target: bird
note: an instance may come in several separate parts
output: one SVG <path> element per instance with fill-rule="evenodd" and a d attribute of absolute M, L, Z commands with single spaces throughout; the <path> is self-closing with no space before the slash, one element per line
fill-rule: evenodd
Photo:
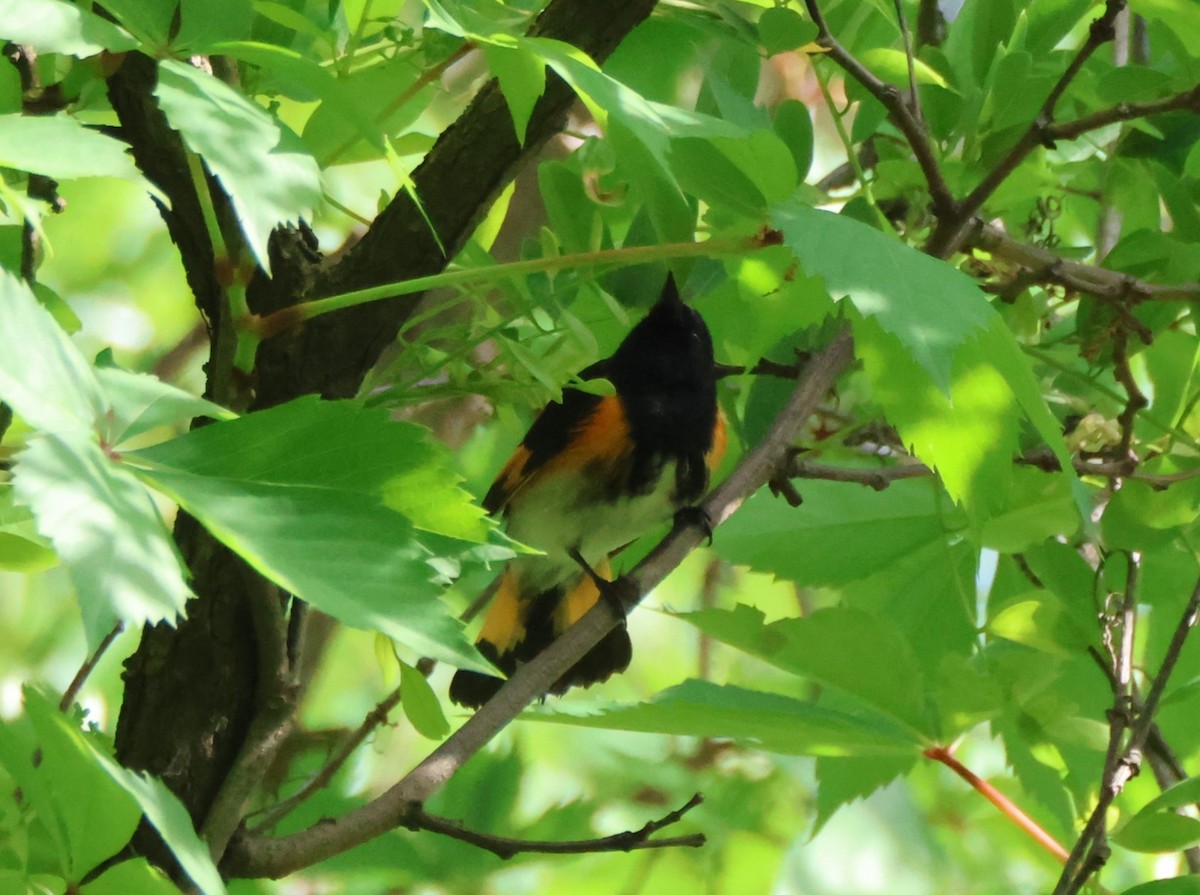
<path fill-rule="evenodd" d="M 501 574 L 475 646 L 507 677 L 539 654 L 602 597 L 611 577 L 611 557 L 624 547 L 670 519 L 694 521 L 695 505 L 705 492 L 726 448 L 726 424 L 717 402 L 716 371 L 711 334 L 701 315 L 682 301 L 673 274 L 669 274 L 657 301 L 611 355 L 580 372 L 580 380 L 608 379 L 616 394 L 598 394 L 569 387 L 542 410 L 484 497 L 483 508 L 501 519 L 510 538 L 543 552 L 510 558 Z M 573 686 L 591 686 L 627 669 L 633 655 L 629 634 L 623 624 L 616 627 L 550 687 L 549 694 L 560 695 Z M 458 705 L 478 709 L 500 689 L 503 678 L 461 668 L 452 679 L 449 696 Z"/>

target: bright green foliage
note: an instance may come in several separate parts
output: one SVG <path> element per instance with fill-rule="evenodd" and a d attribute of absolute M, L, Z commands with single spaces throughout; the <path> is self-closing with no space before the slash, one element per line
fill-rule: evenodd
<path fill-rule="evenodd" d="M 122 702 L 120 667 L 145 623 L 178 624 L 192 592 L 167 524 L 180 509 L 285 594 L 313 607 L 295 732 L 248 799 L 246 825 L 311 778 L 394 685 L 399 706 L 329 782 L 273 828 L 281 836 L 351 813 L 453 734 L 465 714 L 444 701 L 448 668 L 423 676 L 419 657 L 487 671 L 457 615 L 516 551 L 478 503 L 539 408 L 615 347 L 656 296 L 668 267 L 712 329 L 718 362 L 767 372 L 724 375 L 718 386 L 731 440 L 719 479 L 769 432 L 803 361 L 848 325 L 857 357 L 794 446 L 806 475 L 748 497 L 697 553 L 628 620 L 636 651 L 630 672 L 530 711 L 466 763 L 424 807 L 474 831 L 526 839 L 579 839 L 639 828 L 703 791 L 707 802 L 658 836 L 705 832 L 706 848 L 501 860 L 448 837 L 396 830 L 274 883 L 230 880 L 235 894 L 322 888 L 363 895 L 400 890 L 606 893 L 1051 892 L 1059 867 L 1014 822 L 948 769 L 943 746 L 1069 850 L 1102 791 L 1124 614 L 1135 618 L 1130 665 L 1135 718 L 1165 657 L 1178 661 L 1154 721 L 1185 777 L 1160 756 L 1118 795 L 1106 817 L 1111 855 L 1097 890 L 1152 895 L 1200 893 L 1179 852 L 1200 844 L 1195 778 L 1200 747 L 1200 651 L 1192 638 L 1176 658 L 1170 644 L 1200 570 L 1200 250 L 1200 20 L 1191 0 L 1130 0 L 1119 43 L 1086 44 L 1102 0 L 980 0 L 935 4 L 890 0 L 817 0 L 831 34 L 878 82 L 860 83 L 821 46 L 807 3 L 731 0 L 660 4 L 601 64 L 537 21 L 541 0 L 0 0 L 0 40 L 37 51 L 32 73 L 0 60 L 0 402 L 0 530 L 0 882 L 0 892 L 169 893 L 178 887 L 141 857 L 98 870 L 146 816 L 205 895 L 223 885 L 185 810 L 162 784 L 116 765 L 104 734 L 139 722 L 140 706 Z M 266 397 L 247 300 L 291 301 L 349 271 L 386 284 L 390 244 L 355 254 L 364 228 L 399 195 L 444 247 L 462 243 L 413 172 L 491 76 L 500 86 L 454 163 L 463 182 L 485 169 L 494 205 L 469 209 L 465 246 L 435 260 L 474 278 L 403 298 L 400 334 L 350 402 L 305 397 L 236 416 Z M 155 75 L 144 102 L 180 135 L 187 154 L 137 143 L 109 97 L 115 73 L 136 62 Z M 545 132 L 538 103 L 557 77 L 579 96 L 561 137 L 526 160 L 521 178 L 486 168 L 488 147 Z M 17 681 L 63 681 L 120 621 L 126 631 L 79 696 L 94 732 L 32 689 L 17 706 Z M 330 334 L 347 358 L 375 356 L 330 317 L 269 335 L 268 350 L 312 374 L 302 353 Z M 203 685 L 209 672 L 167 652 L 130 666 Z M 146 161 L 168 159 L 205 216 L 166 196 Z M 315 233 L 324 265 L 267 250 L 309 251 L 276 227 Z M 893 96 L 927 137 L 917 154 Z M 618 559 L 628 569 L 653 545 L 646 537 Z M 182 216 L 169 236 L 155 202 Z M 245 687 L 273 706 L 268 679 Z M 205 285 L 203 320 L 189 290 Z M 188 777 L 183 755 L 166 783 Z"/>
<path fill-rule="evenodd" d="M 73 119 L 62 117 L 35 118 L 19 115 L 2 115 L 0 119 L 0 167 L 31 171 L 57 178 L 76 178 L 94 176 L 111 176 L 141 181 L 142 177 L 118 141 L 85 128 Z"/>
<path fill-rule="evenodd" d="M 15 42 L 36 45 L 41 51 L 84 56 L 104 50 L 119 51 L 133 49 L 138 42 L 107 20 L 89 10 L 61 0 L 5 0 L 0 5 L 0 15 L 5 23 L 6 36 Z"/>
<path fill-rule="evenodd" d="M 143 814 L 159 833 L 204 895 L 217 895 L 226 891 L 204 845 L 200 842 L 182 805 L 160 782 L 147 779 L 116 764 L 99 735 L 82 733 L 37 690 L 27 688 L 24 694 L 27 717 L 0 727 L 0 780 L 5 781 L 4 808 L 18 808 L 30 815 L 24 830 L 0 850 L 6 870 L 33 883 L 40 874 L 51 887 L 53 877 L 76 884 L 125 846 Z M 82 891 L 111 892 L 120 881 L 140 886 L 128 891 L 167 892 L 176 890 L 157 872 L 134 862 L 106 872 L 84 887 Z M 10 802 L 15 787 L 20 795 Z"/>
<path fill-rule="evenodd" d="M 743 742 L 754 742 L 768 750 L 784 754 L 835 756 L 864 755 L 892 756 L 914 751 L 919 747 L 902 725 L 880 713 L 866 714 L 832 709 L 779 695 L 692 680 L 659 694 L 644 705 L 617 706 L 593 715 L 554 714 L 529 716 L 561 723 L 650 733 L 726 737 Z"/>
<path fill-rule="evenodd" d="M 169 121 L 179 130 L 188 146 L 201 157 L 229 193 L 255 259 L 268 271 L 267 239 L 274 226 L 309 213 L 320 197 L 318 165 L 301 147 L 297 137 L 240 94 L 213 81 L 189 65 L 167 59 L 160 68 L 156 94 Z"/>
<path fill-rule="evenodd" d="M 489 538 L 491 527 L 445 466 L 445 455 L 418 426 L 388 421 L 386 412 L 310 398 L 189 433 L 162 445 L 128 454 L 125 459 L 145 480 L 174 499 L 262 573 L 287 590 L 348 624 L 379 630 L 420 653 L 467 665 L 477 662 L 472 648 L 437 596 L 442 589 L 430 550 L 422 546 L 418 530 L 481 544 Z"/>

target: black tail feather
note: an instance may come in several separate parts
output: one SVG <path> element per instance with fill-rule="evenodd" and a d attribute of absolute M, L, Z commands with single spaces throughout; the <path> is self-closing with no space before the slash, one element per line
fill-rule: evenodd
<path fill-rule="evenodd" d="M 548 694 L 561 695 L 574 686 L 586 687 L 606 681 L 609 677 L 628 668 L 632 658 L 632 645 L 627 629 L 622 625 L 611 631 L 549 688 Z M 533 604 L 527 615 L 528 625 L 523 640 L 510 651 L 501 655 L 493 644 L 481 640 L 477 645 L 483 655 L 491 661 L 507 676 L 511 676 L 519 665 L 529 662 L 546 649 L 558 636 L 553 624 L 554 608 L 563 595 L 560 588 L 542 593 Z M 449 691 L 451 700 L 461 706 L 477 709 L 494 696 L 506 680 L 502 678 L 468 670 L 458 670 L 453 677 Z"/>

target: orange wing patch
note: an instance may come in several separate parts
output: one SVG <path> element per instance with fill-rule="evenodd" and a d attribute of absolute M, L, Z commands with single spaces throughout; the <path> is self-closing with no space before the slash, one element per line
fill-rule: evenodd
<path fill-rule="evenodd" d="M 502 574 L 495 594 L 489 607 L 484 623 L 477 640 L 491 644 L 498 655 L 502 656 L 511 652 L 524 640 L 526 633 L 524 617 L 524 607 L 521 602 L 519 584 L 511 566 L 507 566 Z"/>
<path fill-rule="evenodd" d="M 631 452 L 632 446 L 628 422 L 620 398 L 616 396 L 605 396 L 596 406 L 594 411 L 575 429 L 569 442 L 563 451 L 535 472 L 535 476 L 545 471 L 564 472 L 580 470 L 598 461 L 607 465 L 618 461 Z"/>
<path fill-rule="evenodd" d="M 554 628 L 556 635 L 564 632 L 590 610 L 600 597 L 599 588 L 589 575 L 583 574 L 578 582 L 559 602 L 555 608 Z M 611 563 L 607 558 L 593 566 L 596 573 L 606 580 L 612 580 Z"/>
<path fill-rule="evenodd" d="M 628 423 L 620 399 L 615 396 L 608 396 L 601 399 L 593 411 L 576 426 L 566 447 L 554 457 L 526 473 L 532 453 L 523 445 L 518 448 L 503 468 L 484 499 L 483 507 L 491 513 L 496 513 L 508 505 L 519 493 L 544 476 L 581 470 L 597 461 L 605 465 L 614 465 L 629 455 L 632 449 Z"/>
<path fill-rule="evenodd" d="M 718 405 L 716 422 L 714 428 L 712 445 L 704 458 L 710 474 L 715 472 L 726 452 L 728 436 L 725 415 Z"/>

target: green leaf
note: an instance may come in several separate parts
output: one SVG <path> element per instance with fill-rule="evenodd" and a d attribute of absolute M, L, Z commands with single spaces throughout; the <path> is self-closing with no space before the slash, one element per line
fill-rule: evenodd
<path fill-rule="evenodd" d="M 337 79 L 325 66 L 288 48 L 254 41 L 223 41 L 212 46 L 212 52 L 233 57 L 269 72 L 288 85 L 293 84 L 322 100 L 321 107 L 342 125 L 340 137 L 345 140 L 344 124 L 350 124 L 357 136 L 369 143 L 380 154 L 386 154 L 387 144 L 379 125 L 375 122 L 349 79 Z"/>
<path fill-rule="evenodd" d="M 878 715 L 857 716 L 784 696 L 698 680 L 690 680 L 663 692 L 647 703 L 616 707 L 591 715 L 572 715 L 562 712 L 524 714 L 525 719 L 586 727 L 700 737 L 726 737 L 767 751 L 793 755 L 841 756 L 872 755 L 909 755 L 919 751 L 922 744 L 892 722 Z"/>
<path fill-rule="evenodd" d="M 1194 16 L 1195 11 L 1189 0 L 1132 0 L 1130 6 L 1134 14 L 1160 21 L 1175 35 L 1194 57 L 1200 57 L 1200 23 Z"/>
<path fill-rule="evenodd" d="M 1004 744 L 1008 760 L 1023 788 L 1047 810 L 1058 824 L 1060 836 L 1068 836 L 1074 832 L 1075 814 L 1062 775 L 1055 769 L 1037 759 L 1032 749 L 1029 735 L 1022 732 L 1017 721 L 1007 716 L 993 723 L 993 728 L 999 733 Z"/>
<path fill-rule="evenodd" d="M 517 46 L 506 46 L 484 43 L 482 47 L 490 69 L 497 79 L 510 109 L 518 141 L 524 145 L 527 126 L 534 107 L 545 88 L 545 64 L 537 55 L 527 49 Z"/>
<path fill-rule="evenodd" d="M 733 611 L 708 610 L 677 615 L 715 639 L 753 655 L 777 667 L 833 687 L 916 732 L 933 739 L 935 735 L 928 717 L 921 672 L 909 646 L 895 628 L 864 612 L 847 608 L 823 609 L 805 617 L 784 619 L 765 625 L 762 612 L 740 603 Z"/>
<path fill-rule="evenodd" d="M 369 495 L 380 506 L 403 513 L 416 528 L 475 542 L 486 542 L 494 528 L 485 513 L 459 485 L 461 478 L 452 471 L 449 454 L 423 427 L 390 419 L 387 410 L 365 408 L 351 401 L 324 401 L 313 395 L 270 409 L 195 430 L 163 444 L 127 454 L 129 461 L 174 472 L 261 484 L 339 490 Z"/>
<path fill-rule="evenodd" d="M 722 527 L 715 547 L 724 558 L 804 584 L 833 585 L 868 577 L 928 544 L 945 543 L 955 530 L 956 515 L 949 506 L 939 506 L 938 489 L 932 481 L 900 480 L 881 493 L 860 486 L 813 480 L 800 483 L 804 505 L 794 509 L 784 501 L 761 492 L 752 496 Z"/>
<path fill-rule="evenodd" d="M 1174 878 L 1157 880 L 1137 885 L 1123 891 L 1120 895 L 1200 895 L 1200 875 L 1187 875 Z"/>
<path fill-rule="evenodd" d="M 1200 843 L 1200 820 L 1168 812 L 1137 815 L 1111 836 L 1114 842 L 1133 851 L 1157 853 L 1176 852 Z"/>
<path fill-rule="evenodd" d="M 254 5 L 243 0 L 181 0 L 179 8 L 179 29 L 172 39 L 173 47 L 191 54 L 219 52 L 214 46 L 220 42 L 241 40 L 249 36 L 255 15 Z"/>
<path fill-rule="evenodd" d="M 79 887 L 79 895 L 176 895 L 180 891 L 161 871 L 154 867 L 144 858 L 135 858 L 122 861 L 106 870 L 97 878 Z"/>
<path fill-rule="evenodd" d="M 1134 817 L 1148 815 L 1153 813 L 1167 811 L 1191 805 L 1200 802 L 1200 777 L 1190 777 L 1165 790 L 1149 802 Z"/>
<path fill-rule="evenodd" d="M 146 45 L 145 51 L 152 54 L 158 50 L 166 48 L 173 19 L 178 6 L 178 0 L 105 0 L 104 8 L 116 18 L 120 24 Z"/>
<path fill-rule="evenodd" d="M 66 436 L 90 437 L 105 411 L 105 400 L 92 370 L 51 315 L 37 300 L 26 284 L 6 271 L 0 270 L 0 399 L 9 404 L 15 413 L 36 429 Z"/>
<path fill-rule="evenodd" d="M 1006 510 L 987 520 L 983 527 L 982 540 L 984 545 L 999 552 L 1012 553 L 1020 552 L 1049 538 L 1057 536 L 1069 537 L 1077 531 L 1080 521 L 1078 508 L 1073 498 L 1068 480 L 1064 476 L 1050 475 L 1032 468 L 1018 468 L 1013 470 Z"/>
<path fill-rule="evenodd" d="M 450 726 L 442 710 L 440 702 L 430 685 L 427 678 L 415 668 L 399 660 L 401 681 L 401 704 L 405 715 L 418 733 L 427 738 L 441 741 L 450 731 Z"/>
<path fill-rule="evenodd" d="M 611 118 L 620 122 L 642 144 L 663 171 L 669 170 L 667 154 L 672 139 L 688 137 L 728 137 L 736 139 L 747 136 L 741 128 L 714 117 L 684 110 L 677 107 L 648 100 L 626 86 L 601 72 L 593 61 L 569 44 L 544 38 L 522 38 L 518 45 L 529 49 L 540 57 L 573 88 L 603 127 Z"/>
<path fill-rule="evenodd" d="M 41 174 L 57 179 L 111 176 L 136 183 L 153 193 L 158 194 L 135 166 L 124 143 L 96 131 L 65 115 L 47 116 L 30 116 L 18 114 L 0 115 L 0 167 Z"/>
<path fill-rule="evenodd" d="M 777 134 L 784 142 L 792 156 L 797 174 L 798 183 L 803 183 L 807 177 L 811 166 L 814 148 L 814 134 L 811 114 L 806 106 L 797 100 L 788 99 L 776 106 L 774 118 L 774 127 Z"/>
<path fill-rule="evenodd" d="M 744 139 L 717 137 L 707 139 L 685 138 L 673 141 L 670 155 L 671 166 L 684 190 L 711 204 L 738 210 L 750 216 L 761 215 L 770 203 L 783 200 L 793 194 L 797 185 L 796 171 L 791 152 L 779 137 L 771 131 L 761 130 L 752 133 Z"/>
<path fill-rule="evenodd" d="M 69 862 L 63 869 L 70 879 L 78 880 L 95 866 L 121 849 L 128 841 L 137 825 L 141 813 L 134 801 L 95 763 L 93 747 L 80 732 L 70 728 L 56 708 L 39 693 L 26 689 L 26 708 L 36 733 L 40 764 L 31 753 L 27 759 L 53 794 L 53 805 L 68 848 Z"/>
<path fill-rule="evenodd" d="M 772 214 L 773 225 L 783 233 L 784 241 L 810 275 L 820 275 L 835 300 L 846 296 L 862 316 L 875 318 L 884 330 L 895 336 L 944 393 L 949 393 L 954 359 L 960 347 L 989 326 L 994 314 L 975 282 L 951 266 L 922 253 L 856 220 L 794 203 L 777 206 Z"/>
<path fill-rule="evenodd" d="M 179 800 L 159 779 L 142 775 L 123 767 L 107 754 L 93 747 L 93 760 L 137 802 L 148 821 L 157 831 L 189 877 L 204 895 L 224 895 L 225 889 L 220 876 L 212 861 L 208 847 L 197 834 L 187 810 Z"/>
<path fill-rule="evenodd" d="M 430 93 L 436 89 L 433 84 L 418 89 L 415 82 L 422 70 L 406 55 L 402 55 L 354 71 L 339 80 L 341 86 L 337 91 L 325 93 L 325 88 L 306 76 L 300 83 L 324 99 L 305 124 L 302 134 L 303 143 L 322 166 L 381 158 L 385 153 L 386 140 L 400 135 L 419 136 L 408 132 L 428 103 Z M 298 80 L 299 72 L 263 57 L 262 64 Z M 350 109 L 354 114 L 355 132 L 347 132 L 346 121 Z M 342 96 L 352 96 L 352 106 L 343 105 Z M 408 96 L 405 102 L 397 104 L 397 96 Z"/>
<path fill-rule="evenodd" d="M 12 483 L 0 483 L 0 569 L 28 573 L 53 567 L 58 562 L 57 557 L 46 541 L 37 534 L 32 513 L 26 507 L 15 505 Z"/>
<path fill-rule="evenodd" d="M 225 420 L 236 418 L 236 414 L 210 401 L 193 395 L 150 375 L 131 372 L 115 367 L 101 367 L 94 372 L 110 404 L 109 412 L 105 415 L 102 437 L 105 443 L 114 446 L 159 427 L 177 425 L 198 417 Z"/>
<path fill-rule="evenodd" d="M 270 272 L 266 241 L 275 227 L 310 213 L 321 200 L 320 173 L 316 161 L 304 150 L 297 136 L 258 106 L 222 82 L 182 62 L 168 59 L 161 61 L 155 94 L 172 127 L 179 131 L 188 147 L 200 156 L 230 196 L 249 245 L 261 267 Z"/>
<path fill-rule="evenodd" d="M 818 784 L 816 803 L 817 812 L 812 833 L 814 837 L 839 808 L 870 795 L 878 789 L 889 784 L 898 777 L 906 774 L 916 765 L 917 755 L 907 756 L 837 757 L 821 756 L 817 758 L 816 769 Z"/>
<path fill-rule="evenodd" d="M 477 655 L 441 601 L 431 552 L 421 543 L 415 526 L 439 535 L 485 541 L 492 529 L 443 463 L 444 455 L 418 426 L 390 421 L 385 410 L 367 410 L 350 402 L 326 402 L 310 396 L 272 409 L 195 430 L 161 445 L 124 455 L 146 481 L 170 496 L 266 577 L 349 625 L 383 632 L 419 652 L 462 665 L 479 666 Z"/>
<path fill-rule="evenodd" d="M 120 766 L 110 755 L 110 746 L 95 735 L 86 734 L 61 714 L 50 700 L 30 686 L 22 691 L 29 725 L 24 734 L 13 726 L 0 726 L 0 761 L 21 783 L 40 813 L 60 830 L 72 860 L 71 878 L 76 881 L 100 862 L 112 856 L 126 844 L 143 813 L 191 879 L 205 895 L 224 895 L 225 890 L 207 849 L 196 834 L 185 808 L 158 779 L 147 778 Z"/>
<path fill-rule="evenodd" d="M 1142 549 L 1165 543 L 1177 537 L 1180 528 L 1189 525 L 1200 516 L 1200 479 L 1190 479 L 1178 483 L 1165 490 L 1155 490 L 1146 482 L 1135 480 L 1127 482 L 1109 501 L 1102 519 L 1102 528 L 1106 543 L 1113 548 Z"/>
<path fill-rule="evenodd" d="M 1010 602 L 987 622 L 987 630 L 993 635 L 1054 654 L 1070 655 L 1088 647 L 1093 642 L 1089 630 L 1080 626 L 1067 609 L 1063 607 L 1051 591 L 1034 589 Z"/>
<path fill-rule="evenodd" d="M 860 56 L 861 61 L 885 82 L 907 89 L 909 85 L 908 58 L 907 54 L 901 50 L 884 47 L 879 47 L 867 51 Z M 916 83 L 920 85 L 934 85 L 945 88 L 949 86 L 941 74 L 919 59 L 913 59 L 913 70 Z"/>
<path fill-rule="evenodd" d="M 60 0 L 0 0 L 0 17 L 6 39 L 12 42 L 31 45 L 40 53 L 61 53 L 83 57 L 106 51 L 121 52 L 134 49 L 138 42 L 122 29 L 85 8 Z"/>
<path fill-rule="evenodd" d="M 68 440 L 47 434 L 32 441 L 18 457 L 14 479 L 15 497 L 33 511 L 39 532 L 49 540 L 68 571 L 80 604 L 89 645 L 94 649 L 120 618 L 133 625 L 175 620 L 191 595 L 165 525 L 147 489 L 127 470 L 114 462 L 92 441 Z"/>
<path fill-rule="evenodd" d="M 947 656 L 965 657 L 972 653 L 978 642 L 975 581 L 978 552 L 967 540 L 942 538 L 934 540 L 896 559 L 868 578 L 850 583 L 842 590 L 845 604 L 889 620 L 904 637 L 927 674 L 934 674 L 942 667 Z"/>
<path fill-rule="evenodd" d="M 794 10 L 783 7 L 774 7 L 764 10 L 757 23 L 759 42 L 770 56 L 802 47 L 815 40 L 819 30 L 813 22 L 806 19 Z"/>

